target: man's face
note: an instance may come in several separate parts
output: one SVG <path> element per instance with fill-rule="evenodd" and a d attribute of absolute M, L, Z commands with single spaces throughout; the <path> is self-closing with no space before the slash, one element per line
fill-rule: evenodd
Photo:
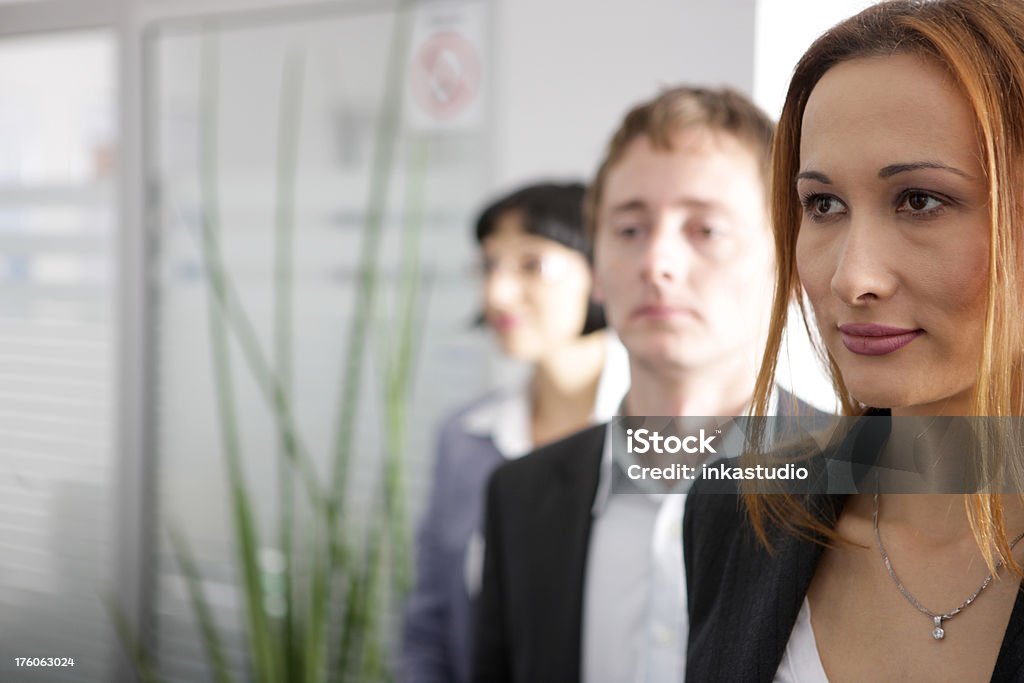
<path fill-rule="evenodd" d="M 607 174 L 595 234 L 595 296 L 605 304 L 607 317 L 635 362 L 657 371 L 682 372 L 760 361 L 771 301 L 774 248 L 766 207 L 765 190 L 754 153 L 732 136 L 694 128 L 674 135 L 670 150 L 656 149 L 645 135 L 634 140 Z"/>

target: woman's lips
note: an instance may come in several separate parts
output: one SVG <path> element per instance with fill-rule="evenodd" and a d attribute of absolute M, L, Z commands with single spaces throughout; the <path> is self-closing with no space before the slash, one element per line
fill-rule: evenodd
<path fill-rule="evenodd" d="M 856 354 L 874 356 L 886 355 L 902 348 L 925 332 L 921 329 L 914 329 L 900 328 L 874 324 L 846 324 L 838 326 L 843 343 L 847 349 Z"/>
<path fill-rule="evenodd" d="M 518 325 L 519 321 L 517 317 L 512 315 L 498 314 L 492 314 L 487 317 L 488 322 L 495 331 L 501 333 L 505 333 L 510 331 Z"/>

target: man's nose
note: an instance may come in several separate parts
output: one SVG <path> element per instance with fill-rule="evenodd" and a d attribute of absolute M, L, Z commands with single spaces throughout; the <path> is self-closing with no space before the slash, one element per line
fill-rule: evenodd
<path fill-rule="evenodd" d="M 691 264 L 692 256 L 689 247 L 681 230 L 678 225 L 667 224 L 658 227 L 647 242 L 644 254 L 643 270 L 642 274 L 645 280 L 652 282 L 672 282 L 683 279 Z"/>

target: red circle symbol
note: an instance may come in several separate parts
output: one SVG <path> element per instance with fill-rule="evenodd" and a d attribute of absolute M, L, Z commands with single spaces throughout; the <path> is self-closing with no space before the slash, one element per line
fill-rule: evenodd
<path fill-rule="evenodd" d="M 481 70 L 479 54 L 474 46 L 458 32 L 446 30 L 434 34 L 422 44 L 413 57 L 411 74 L 412 88 L 416 101 L 429 116 L 441 121 L 450 120 L 466 109 L 478 92 Z"/>

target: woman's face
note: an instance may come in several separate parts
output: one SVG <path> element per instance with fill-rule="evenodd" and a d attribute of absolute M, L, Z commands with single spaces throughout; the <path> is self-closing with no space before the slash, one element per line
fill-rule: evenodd
<path fill-rule="evenodd" d="M 484 311 L 487 322 L 496 333 L 504 353 L 522 360 L 535 361 L 577 340 L 584 326 L 591 289 L 591 276 L 588 263 L 582 254 L 553 240 L 524 232 L 520 212 L 509 211 L 499 215 L 494 231 L 482 242 Z"/>
<path fill-rule="evenodd" d="M 853 59 L 831 68 L 813 89 L 803 117 L 797 190 L 804 208 L 797 244 L 797 267 L 824 341 L 853 397 L 868 405 L 924 414 L 940 410 L 953 414 L 967 414 L 971 387 L 976 383 L 985 317 L 989 235 L 988 188 L 971 108 L 949 75 L 937 64 L 911 54 Z"/>

